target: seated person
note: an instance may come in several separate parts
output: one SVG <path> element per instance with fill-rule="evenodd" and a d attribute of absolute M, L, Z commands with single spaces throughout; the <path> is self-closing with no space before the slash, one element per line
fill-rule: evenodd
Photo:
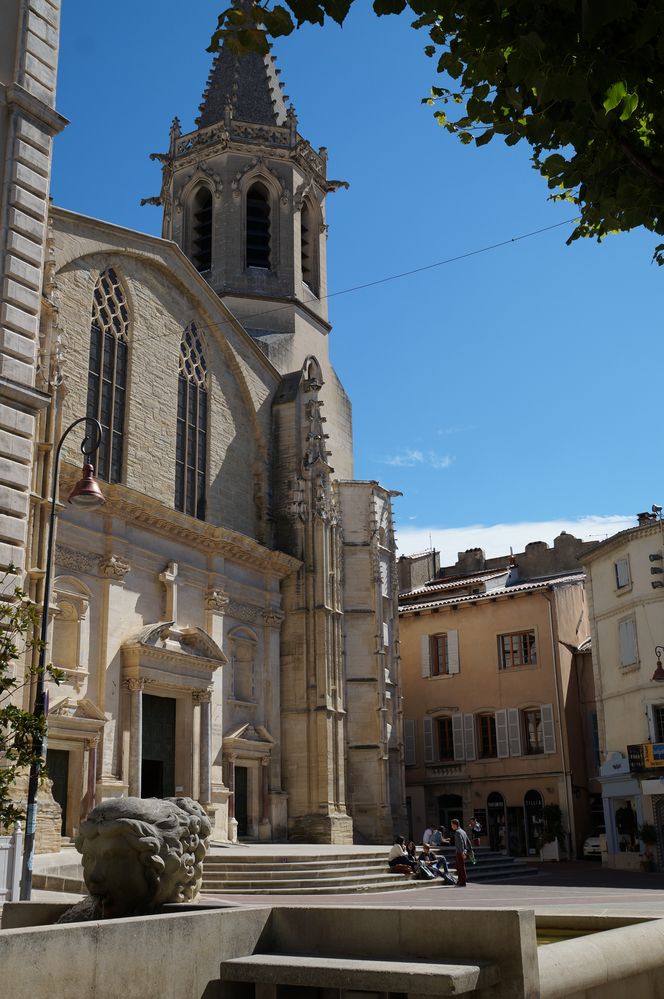
<path fill-rule="evenodd" d="M 435 849 L 439 849 L 443 845 L 445 833 L 445 828 L 440 826 L 435 826 L 433 832 L 430 843 L 430 846 Z"/>
<path fill-rule="evenodd" d="M 446 859 L 441 853 L 437 857 L 427 844 L 424 844 L 419 859 L 420 865 L 425 866 L 448 883 L 452 884 L 456 883 L 449 871 Z"/>
<path fill-rule="evenodd" d="M 417 861 L 410 857 L 406 851 L 404 837 L 396 835 L 393 846 L 388 856 L 388 865 L 390 869 L 399 873 L 414 874 L 417 868 Z"/>

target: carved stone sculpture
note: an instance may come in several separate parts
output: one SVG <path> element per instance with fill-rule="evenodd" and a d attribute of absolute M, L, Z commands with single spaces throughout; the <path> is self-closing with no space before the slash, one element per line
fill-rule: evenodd
<path fill-rule="evenodd" d="M 164 903 L 192 901 L 199 892 L 202 879 L 202 863 L 207 851 L 211 827 L 208 816 L 198 803 L 187 797 L 161 799 L 151 798 L 120 797 L 106 800 L 91 811 L 81 825 L 75 845 L 82 855 L 84 880 L 90 894 L 61 917 L 59 922 L 92 919 L 107 919 L 152 913 Z"/>

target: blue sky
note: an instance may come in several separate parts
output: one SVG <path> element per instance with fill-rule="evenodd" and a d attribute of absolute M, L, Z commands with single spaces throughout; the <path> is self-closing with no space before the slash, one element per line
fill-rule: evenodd
<path fill-rule="evenodd" d="M 434 64 L 422 54 L 425 37 L 409 28 L 407 17 L 376 19 L 363 2 L 344 27 L 305 28 L 274 46 L 283 81 L 298 113 L 300 131 L 315 145 L 329 147 L 329 175 L 352 185 L 328 198 L 331 355 L 354 406 L 356 478 L 375 479 L 405 494 L 396 503 L 400 548 L 410 552 L 437 543 L 446 562 L 461 548 L 480 543 L 492 553 L 536 539 L 551 540 L 561 527 L 589 537 L 611 534 L 664 495 L 660 485 L 663 344 L 661 314 L 664 272 L 649 262 L 656 239 L 644 232 L 566 247 L 564 227 L 458 262 L 345 295 L 343 290 L 485 247 L 574 217 L 569 207 L 550 205 L 545 184 L 531 168 L 526 146 L 508 149 L 494 142 L 479 150 L 463 146 L 441 129 L 421 101 L 434 81 Z M 177 113 L 185 131 L 192 127 L 212 57 L 204 52 L 221 3 L 117 0 L 113 7 L 81 0 L 64 0 L 58 108 L 72 122 L 54 145 L 53 195 L 57 205 L 159 235 L 160 209 L 138 206 L 141 198 L 159 193 L 159 168 L 147 155 L 166 148 L 170 121 Z"/>

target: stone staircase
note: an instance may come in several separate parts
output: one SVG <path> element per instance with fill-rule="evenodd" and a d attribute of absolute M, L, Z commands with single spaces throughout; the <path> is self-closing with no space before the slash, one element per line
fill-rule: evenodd
<path fill-rule="evenodd" d="M 399 874 L 388 872 L 386 860 L 389 846 L 360 854 L 341 848 L 334 854 L 326 853 L 316 857 L 312 852 L 279 856 L 276 844 L 274 856 L 259 854 L 252 856 L 245 851 L 234 855 L 233 849 L 209 855 L 204 862 L 202 894 L 209 896 L 237 894 L 284 895 L 332 894 L 364 892 L 380 892 L 445 886 L 443 880 L 429 881 L 411 880 Z M 475 852 L 478 864 L 468 867 L 469 881 L 475 882 L 495 880 L 538 873 L 531 864 L 495 853 L 486 848 L 478 848 Z M 454 870 L 454 851 L 446 851 L 448 863 Z"/>

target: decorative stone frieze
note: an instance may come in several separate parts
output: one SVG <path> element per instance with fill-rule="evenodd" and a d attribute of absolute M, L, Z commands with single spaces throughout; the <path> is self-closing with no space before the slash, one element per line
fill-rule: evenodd
<path fill-rule="evenodd" d="M 58 568 L 67 568 L 84 573 L 91 574 L 97 574 L 99 567 L 99 557 L 93 554 L 70 548 L 56 543 L 55 557 Z"/>

